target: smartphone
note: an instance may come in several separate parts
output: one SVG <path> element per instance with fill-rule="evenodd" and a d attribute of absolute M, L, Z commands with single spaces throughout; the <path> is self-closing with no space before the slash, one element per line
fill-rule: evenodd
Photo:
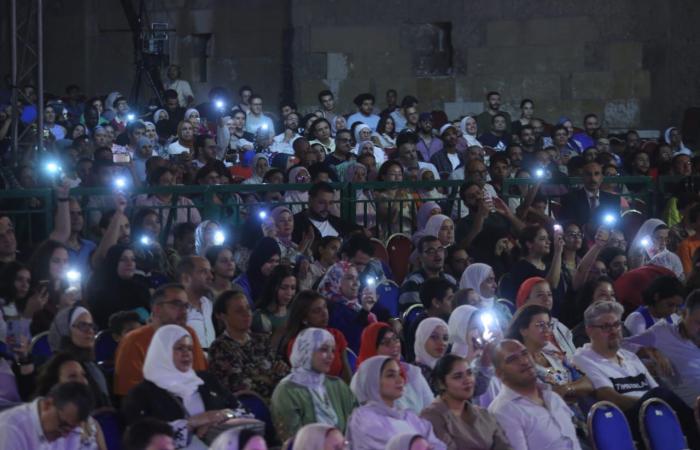
<path fill-rule="evenodd" d="M 129 153 L 113 153 L 113 162 L 117 164 L 127 164 L 131 161 Z"/>

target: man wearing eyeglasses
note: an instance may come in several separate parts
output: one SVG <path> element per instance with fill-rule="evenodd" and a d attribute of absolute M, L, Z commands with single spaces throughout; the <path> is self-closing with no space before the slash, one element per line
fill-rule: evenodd
<path fill-rule="evenodd" d="M 78 382 L 57 384 L 51 389 L 46 397 L 41 397 L 31 402 L 7 410 L 0 414 L 0 449 L 7 450 L 27 450 L 74 449 L 80 447 L 81 437 L 81 431 L 78 427 L 86 420 L 93 408 L 93 400 L 88 386 Z"/>
<path fill-rule="evenodd" d="M 658 397 L 666 401 L 674 410 L 678 416 L 682 426 L 692 448 L 698 448 L 692 445 L 697 442 L 698 433 L 694 423 L 692 409 L 672 392 L 659 386 L 637 355 L 621 348 L 622 340 L 622 318 L 623 308 L 621 304 L 614 302 L 595 302 L 584 311 L 584 323 L 591 342 L 578 349 L 574 357 L 574 365 L 589 378 L 595 390 L 594 394 L 597 400 L 606 400 L 612 402 L 625 412 L 634 436 L 640 437 L 638 420 L 639 410 L 643 402 L 650 398 Z"/>
<path fill-rule="evenodd" d="M 129 333 L 121 340 L 117 349 L 115 360 L 114 393 L 119 396 L 125 396 L 131 388 L 135 386 L 143 380 L 143 365 L 147 351 L 154 334 L 159 327 L 171 324 L 179 325 L 187 329 L 193 339 L 193 367 L 195 371 L 206 370 L 207 364 L 202 347 L 195 331 L 186 325 L 188 312 L 188 297 L 184 286 L 177 284 L 166 284 L 155 291 L 151 300 L 151 319 L 149 323 L 136 329 Z"/>
<path fill-rule="evenodd" d="M 421 269 L 409 274 L 402 284 L 399 299 L 399 306 L 403 311 L 412 305 L 421 303 L 419 292 L 420 287 L 426 280 L 433 279 L 443 279 L 447 281 L 452 285 L 458 284 L 455 278 L 444 271 L 444 266 L 446 250 L 435 236 L 424 236 L 419 241 L 417 245 L 418 257 Z"/>

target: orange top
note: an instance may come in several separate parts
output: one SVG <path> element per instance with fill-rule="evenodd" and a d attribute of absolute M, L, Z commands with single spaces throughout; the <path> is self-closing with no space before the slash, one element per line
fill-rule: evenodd
<path fill-rule="evenodd" d="M 115 361 L 114 388 L 114 393 L 119 396 L 124 396 L 128 394 L 128 391 L 143 381 L 143 366 L 148 348 L 156 330 L 152 325 L 144 325 L 128 333 L 120 342 L 116 352 Z M 207 370 L 207 363 L 200 343 L 195 332 L 190 327 L 186 326 L 185 327 L 192 337 L 193 343 L 193 369 L 197 371 Z"/>
<path fill-rule="evenodd" d="M 682 263 L 684 272 L 686 276 L 692 271 L 693 267 L 692 261 L 694 252 L 700 247 L 700 237 L 696 236 L 691 236 L 681 241 L 677 249 L 677 253 Z"/>

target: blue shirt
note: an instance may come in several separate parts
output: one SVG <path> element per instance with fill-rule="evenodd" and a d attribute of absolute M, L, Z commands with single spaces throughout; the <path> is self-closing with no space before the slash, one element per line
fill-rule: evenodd
<path fill-rule="evenodd" d="M 90 257 L 92 253 L 96 248 L 96 244 L 89 240 L 83 239 L 79 239 L 80 247 L 78 251 L 68 248 L 69 264 L 74 268 L 81 271 L 85 275 L 90 272 Z"/>

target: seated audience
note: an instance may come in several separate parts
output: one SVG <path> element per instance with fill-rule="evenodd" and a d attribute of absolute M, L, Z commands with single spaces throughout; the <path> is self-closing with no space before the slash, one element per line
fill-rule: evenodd
<path fill-rule="evenodd" d="M 422 321 L 417 328 L 415 334 L 414 350 L 415 358 L 415 365 L 420 368 L 425 379 L 431 387 L 433 394 L 437 392 L 435 381 L 433 376 L 433 372 L 436 362 L 446 354 L 449 339 L 448 324 L 442 319 L 431 317 Z"/>
<path fill-rule="evenodd" d="M 193 366 L 195 370 L 201 371 L 207 368 L 206 360 L 201 346 L 195 332 L 186 326 L 187 310 L 188 305 L 186 291 L 182 285 L 174 284 L 169 284 L 161 287 L 153 293 L 151 301 L 151 315 L 149 323 L 134 330 L 125 336 L 119 344 L 115 358 L 114 389 L 114 394 L 118 396 L 125 396 L 135 386 L 143 380 L 143 366 L 150 343 L 158 328 L 165 325 L 178 325 L 185 328 L 192 335 L 193 355 Z"/>
<path fill-rule="evenodd" d="M 48 338 L 49 346 L 53 352 L 68 352 L 80 361 L 86 373 L 86 379 L 93 393 L 93 398 L 97 407 L 110 406 L 110 394 L 104 374 L 94 360 L 94 351 L 96 326 L 89 311 L 81 306 L 74 306 L 62 310 L 56 315 L 49 331 Z"/>
<path fill-rule="evenodd" d="M 285 440 L 293 435 L 303 426 L 312 423 L 324 423 L 345 431 L 351 411 L 356 405 L 355 397 L 348 387 L 341 379 L 327 375 L 334 357 L 334 338 L 329 332 L 318 328 L 306 328 L 299 333 L 294 343 L 291 356 L 292 372 L 275 387 L 272 397 L 271 406 L 276 430 L 280 439 Z"/>
<path fill-rule="evenodd" d="M 429 422 L 421 418 L 411 410 L 399 407 L 397 403 L 404 393 L 405 379 L 400 365 L 395 358 L 378 355 L 367 359 L 360 367 L 355 375 L 356 380 L 353 384 L 353 390 L 358 400 L 362 405 L 354 410 L 350 418 L 346 435 L 353 450 L 381 450 L 385 448 L 390 438 L 398 433 L 411 432 L 422 435 L 437 450 L 446 450 L 445 444 L 436 437 Z"/>
<path fill-rule="evenodd" d="M 269 400 L 275 386 L 289 371 L 288 366 L 281 360 L 277 358 L 275 350 L 271 345 L 269 334 L 251 332 L 252 315 L 250 307 L 244 294 L 237 291 L 226 291 L 217 298 L 214 304 L 213 315 L 224 330 L 213 342 L 208 353 L 211 373 L 216 376 L 220 383 L 232 393 L 243 391 L 252 391 Z"/>
<path fill-rule="evenodd" d="M 669 323 L 677 323 L 680 319 L 677 312 L 683 301 L 684 288 L 683 283 L 673 276 L 661 276 L 652 281 L 651 285 L 645 289 L 642 295 L 644 304 L 628 315 L 624 321 L 624 325 L 627 330 L 633 336 L 641 333 L 647 329 L 652 327 L 657 321 L 665 321 Z"/>
<path fill-rule="evenodd" d="M 330 425 L 318 423 L 314 423 L 302 427 L 295 435 L 293 441 L 294 448 L 299 448 L 309 450 L 344 449 L 348 447 L 344 446 L 346 442 L 343 433 L 338 429 Z"/>
<path fill-rule="evenodd" d="M 492 347 L 492 359 L 496 374 L 502 385 L 500 391 L 487 410 L 494 416 L 505 433 L 511 447 L 518 450 L 548 448 L 581 450 L 581 448 L 572 419 L 573 414 L 562 398 L 545 385 L 538 382 L 536 367 L 527 349 L 517 341 L 505 339 Z"/>
<path fill-rule="evenodd" d="M 0 447 L 4 450 L 70 449 L 80 448 L 82 436 L 79 428 L 88 418 L 93 408 L 93 404 L 90 389 L 82 382 L 69 382 L 54 385 L 49 391 L 45 397 L 38 397 L 34 401 L 17 406 L 0 413 Z"/>
<path fill-rule="evenodd" d="M 404 393 L 397 403 L 398 407 L 411 410 L 417 414 L 433 400 L 433 395 L 428 384 L 419 367 L 401 361 L 401 340 L 391 326 L 382 322 L 376 322 L 366 327 L 362 333 L 361 346 L 357 361 L 358 369 L 367 359 L 377 355 L 388 356 L 394 359 L 399 363 L 406 382 Z M 350 385 L 353 390 L 359 379 L 355 375 Z"/>
<path fill-rule="evenodd" d="M 280 248 L 276 241 L 272 238 L 268 237 L 263 237 L 254 247 L 249 260 L 247 270 L 234 280 L 235 284 L 245 293 L 252 307 L 256 300 L 260 297 L 268 282 L 273 269 L 280 264 Z"/>
<path fill-rule="evenodd" d="M 126 430 L 123 437 L 123 450 L 174 450 L 175 447 L 173 439 L 174 435 L 173 430 L 167 422 L 151 418 L 145 418 L 132 423 Z"/>
<path fill-rule="evenodd" d="M 511 450 L 512 448 L 503 430 L 494 417 L 487 410 L 473 404 L 472 400 L 474 395 L 475 377 L 469 363 L 464 359 L 458 356 L 450 354 L 437 360 L 434 369 L 433 374 L 439 395 L 432 403 L 421 412 L 421 417 L 430 422 L 437 437 L 445 443 L 448 450 L 458 450 L 472 448 L 486 448 L 496 450 Z"/>
<path fill-rule="evenodd" d="M 101 393 L 95 387 L 87 373 L 82 362 L 69 353 L 64 352 L 55 354 L 43 367 L 36 381 L 36 395 L 44 397 L 49 393 L 53 386 L 63 383 L 76 382 L 89 386 L 93 396 Z M 81 445 L 80 450 L 108 450 L 103 433 L 99 424 L 94 418 L 89 417 L 80 425 Z M 94 414 L 95 411 L 90 411 Z"/>
<path fill-rule="evenodd" d="M 315 291 L 306 290 L 299 293 L 292 302 L 280 350 L 289 360 L 297 335 L 303 330 L 309 327 L 325 329 L 334 337 L 335 343 L 333 360 L 328 374 L 340 378 L 349 383 L 351 374 L 346 352 L 348 345 L 343 333 L 338 329 L 329 327 L 329 313 L 326 299 Z"/>
<path fill-rule="evenodd" d="M 130 423 L 145 417 L 152 417 L 168 422 L 174 430 L 176 445 L 180 447 L 197 448 L 198 441 L 209 440 L 208 430 L 237 418 L 252 418 L 251 414 L 207 372 L 195 372 L 192 367 L 193 359 L 193 336 L 183 327 L 176 325 L 164 325 L 156 331 L 149 345 L 143 367 L 144 380 L 130 390 L 122 405 L 125 418 Z"/>
<path fill-rule="evenodd" d="M 416 245 L 416 249 L 420 268 L 407 276 L 402 285 L 399 300 L 400 309 L 406 309 L 411 305 L 420 303 L 419 291 L 421 284 L 427 280 L 436 278 L 441 279 L 445 279 L 453 285 L 458 285 L 454 277 L 444 271 L 445 255 L 445 248 L 437 237 L 433 236 L 425 236 L 420 238 Z"/>

